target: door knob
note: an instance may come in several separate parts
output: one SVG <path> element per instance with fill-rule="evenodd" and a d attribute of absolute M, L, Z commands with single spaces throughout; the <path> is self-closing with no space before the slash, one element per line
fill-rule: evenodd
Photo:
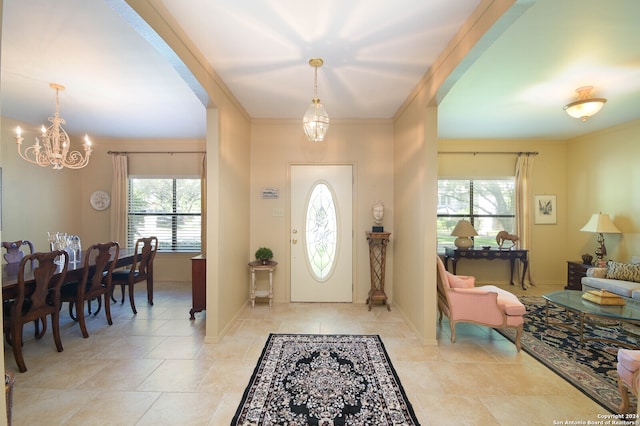
<path fill-rule="evenodd" d="M 295 244 L 297 244 L 297 239 L 293 238 L 295 239 L 292 239 L 292 243 Z"/>
<path fill-rule="evenodd" d="M 297 229 L 293 229 L 292 232 L 294 234 L 298 233 L 297 232 Z"/>

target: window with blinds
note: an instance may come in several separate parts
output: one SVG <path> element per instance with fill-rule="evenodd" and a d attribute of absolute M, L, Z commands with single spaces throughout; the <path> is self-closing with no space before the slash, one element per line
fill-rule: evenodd
<path fill-rule="evenodd" d="M 511 177 L 499 178 L 472 179 L 458 178 L 438 179 L 438 200 L 437 223 L 438 251 L 442 253 L 446 247 L 453 247 L 455 237 L 450 235 L 458 221 L 462 219 L 469 220 L 479 235 L 473 238 L 475 247 L 490 246 L 496 246 L 496 236 L 499 231 L 506 230 L 510 233 L 515 233 L 515 178 Z"/>
<path fill-rule="evenodd" d="M 174 251 L 191 252 L 201 252 L 201 179 L 145 178 L 130 178 L 129 182 L 128 205 L 128 228 L 127 237 L 129 247 L 133 247 L 137 239 L 143 237 L 156 236 L 159 241 L 158 251 L 170 252 Z"/>

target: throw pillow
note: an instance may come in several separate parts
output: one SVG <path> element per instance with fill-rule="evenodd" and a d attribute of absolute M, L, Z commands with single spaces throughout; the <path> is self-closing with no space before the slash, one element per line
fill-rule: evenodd
<path fill-rule="evenodd" d="M 601 267 L 593 267 L 588 269 L 587 268 L 586 274 L 588 277 L 601 278 L 606 278 L 607 276 L 607 268 Z"/>
<path fill-rule="evenodd" d="M 464 276 L 460 276 L 454 275 L 448 272 L 446 272 L 450 288 L 474 288 L 474 280 Z"/>
<path fill-rule="evenodd" d="M 640 282 L 640 265 L 634 264 L 629 264 L 612 261 L 609 261 L 607 265 L 607 278 L 628 281 L 636 282 Z"/>

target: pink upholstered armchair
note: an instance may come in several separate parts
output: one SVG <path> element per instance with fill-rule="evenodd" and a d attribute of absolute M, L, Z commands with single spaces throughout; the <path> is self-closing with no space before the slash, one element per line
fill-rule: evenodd
<path fill-rule="evenodd" d="M 454 275 L 447 271 L 441 259 L 437 255 L 437 285 L 439 320 L 441 324 L 443 314 L 449 318 L 451 333 L 451 341 L 455 343 L 455 326 L 457 322 L 466 322 L 479 324 L 494 328 L 513 328 L 517 330 L 515 342 L 517 350 L 521 350 L 521 339 L 526 308 L 514 294 L 495 286 L 490 285 L 475 287 L 475 277 Z"/>

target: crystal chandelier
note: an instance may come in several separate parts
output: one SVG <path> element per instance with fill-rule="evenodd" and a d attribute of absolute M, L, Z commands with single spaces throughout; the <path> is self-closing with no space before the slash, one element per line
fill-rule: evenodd
<path fill-rule="evenodd" d="M 315 81 L 314 85 L 315 91 L 315 95 L 310 106 L 309 107 L 303 118 L 303 126 L 306 134 L 309 141 L 316 142 L 322 142 L 324 139 L 329 127 L 329 117 L 317 94 L 317 69 L 323 65 L 323 60 L 320 58 L 313 58 L 309 60 L 309 65 L 315 68 Z"/>
<path fill-rule="evenodd" d="M 70 141 L 67 132 L 60 126 L 67 123 L 59 114 L 59 91 L 66 89 L 62 85 L 51 83 L 50 87 L 56 91 L 56 107 L 54 117 L 49 117 L 49 120 L 52 124 L 47 128 L 43 125 L 41 131 L 41 136 L 42 142 L 37 136 L 35 144 L 26 148 L 23 153 L 22 148 L 23 137 L 21 128 L 17 126 L 16 133 L 16 140 L 19 155 L 26 161 L 44 167 L 52 166 L 53 169 L 60 170 L 64 168 L 77 169 L 85 167 L 88 163 L 92 151 L 91 142 L 87 134 L 85 136 L 83 144 L 84 150 L 84 156 L 78 151 L 70 150 Z"/>

